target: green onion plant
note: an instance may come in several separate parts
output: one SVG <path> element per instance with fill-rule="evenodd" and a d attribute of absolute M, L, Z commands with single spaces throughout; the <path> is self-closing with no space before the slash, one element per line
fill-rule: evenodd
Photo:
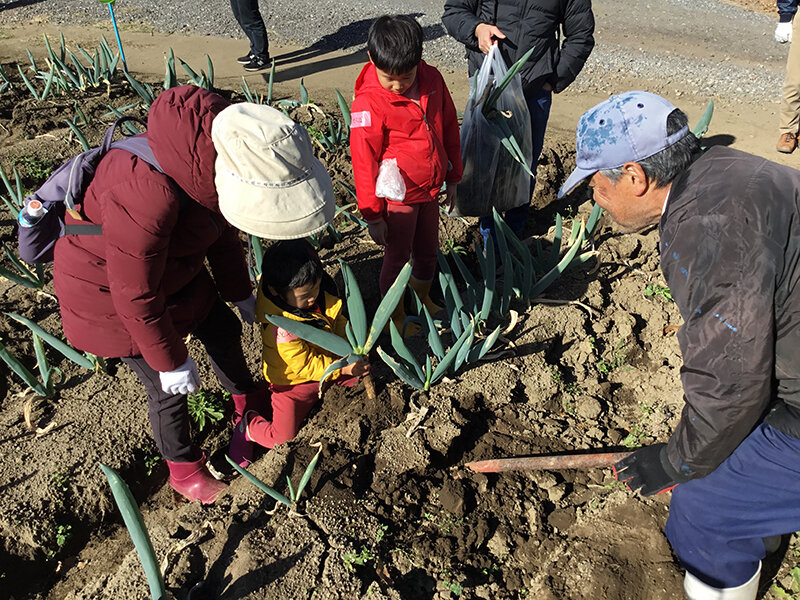
<path fill-rule="evenodd" d="M 214 81 L 214 69 L 213 64 L 209 56 L 206 54 L 207 64 L 207 70 L 201 70 L 199 74 L 192 69 L 186 62 L 179 58 L 178 61 L 183 69 L 189 75 L 188 83 L 195 85 L 202 88 L 210 90 L 213 89 Z"/>
<path fill-rule="evenodd" d="M 145 573 L 153 600 L 167 600 L 167 594 L 164 581 L 154 549 L 140 511 L 129 488 L 122 478 L 111 468 L 99 463 L 101 469 L 108 480 L 113 495 L 135 547 Z"/>
<path fill-rule="evenodd" d="M 245 469 L 237 464 L 226 455 L 227 461 L 232 465 L 234 469 L 254 485 L 263 491 L 279 503 L 291 508 L 297 505 L 302 494 L 310 480 L 321 454 L 322 448 L 320 443 L 319 449 L 307 466 L 296 488 L 293 485 L 289 476 L 286 477 L 289 494 L 288 498 L 253 475 Z"/>
<path fill-rule="evenodd" d="M 64 357 L 79 366 L 90 370 L 94 370 L 96 365 L 96 361 L 85 356 L 68 344 L 59 338 L 43 329 L 41 326 L 29 319 L 18 314 L 7 312 L 6 315 L 16 321 L 26 326 L 34 335 L 39 337 L 50 346 Z"/>
<path fill-rule="evenodd" d="M 45 285 L 44 276 L 44 266 L 41 264 L 34 264 L 32 270 L 7 247 L 5 243 L 2 243 L 2 247 L 5 254 L 16 270 L 13 270 L 0 266 L 0 276 L 5 278 L 14 283 L 30 289 L 43 290 Z"/>
<path fill-rule="evenodd" d="M 25 189 L 22 185 L 20 176 L 16 166 L 13 171 L 14 179 L 14 186 L 1 166 L 0 169 L 0 177 L 8 194 L 0 196 L 16 221 L 18 218 L 19 212 L 24 206 Z"/>
<path fill-rule="evenodd" d="M 712 118 L 714 109 L 714 103 L 712 98 L 708 103 L 701 118 L 691 132 L 698 138 L 701 138 L 708 130 L 711 118 Z"/>
<path fill-rule="evenodd" d="M 264 315 L 269 322 L 333 354 L 343 358 L 332 363 L 325 371 L 320 381 L 320 394 L 326 380 L 334 371 L 365 358 L 374 345 L 396 306 L 402 299 L 411 274 L 411 263 L 406 263 L 380 303 L 371 321 L 368 320 L 361 293 L 355 276 L 347 263 L 340 259 L 342 274 L 345 284 L 345 295 L 348 308 L 349 320 L 346 330 L 347 340 L 331 332 L 322 330 L 305 323 L 279 316 Z M 368 374 L 364 379 L 368 397 L 374 400 L 375 394 L 370 377 Z"/>

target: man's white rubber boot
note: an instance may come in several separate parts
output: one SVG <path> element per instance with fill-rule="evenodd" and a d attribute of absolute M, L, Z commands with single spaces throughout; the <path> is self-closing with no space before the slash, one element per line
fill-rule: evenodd
<path fill-rule="evenodd" d="M 740 586 L 728 588 L 715 588 L 701 581 L 697 578 L 687 571 L 685 575 L 684 588 L 688 600 L 755 600 L 758 589 L 759 580 L 761 569 L 761 563 L 750 580 Z"/>

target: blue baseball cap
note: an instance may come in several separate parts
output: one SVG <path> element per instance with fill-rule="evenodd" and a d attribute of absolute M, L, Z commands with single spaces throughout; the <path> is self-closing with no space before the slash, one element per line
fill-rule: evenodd
<path fill-rule="evenodd" d="M 576 131 L 577 165 L 558 192 L 558 199 L 567 194 L 583 180 L 598 171 L 620 167 L 628 162 L 642 160 L 654 155 L 675 143 L 690 132 L 688 125 L 672 135 L 667 135 L 667 116 L 677 108 L 659 95 L 641 91 L 631 91 L 616 95 L 590 109 L 581 116 Z"/>

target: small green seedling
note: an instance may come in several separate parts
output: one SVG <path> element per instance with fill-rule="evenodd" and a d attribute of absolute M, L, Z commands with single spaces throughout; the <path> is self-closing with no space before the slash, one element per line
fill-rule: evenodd
<path fill-rule="evenodd" d="M 638 448 L 642 446 L 642 441 L 647 437 L 647 433 L 641 424 L 637 423 L 625 438 L 620 442 L 624 447 L 633 449 L 634 448 Z"/>
<path fill-rule="evenodd" d="M 655 284 L 648 284 L 645 289 L 644 295 L 649 297 L 652 296 L 663 298 L 662 299 L 667 302 L 675 302 L 671 294 L 669 286 L 667 287 Z"/>
<path fill-rule="evenodd" d="M 51 558 L 61 551 L 72 536 L 72 529 L 71 525 L 65 524 L 59 524 L 55 531 L 54 540 L 55 544 L 55 548 L 47 551 L 47 555 Z"/>
<path fill-rule="evenodd" d="M 345 553 L 342 558 L 347 569 L 354 572 L 354 565 L 362 566 L 375 559 L 376 557 L 366 546 L 362 546 L 360 552 L 356 553 L 356 552 Z"/>
<path fill-rule="evenodd" d="M 462 594 L 464 589 L 463 586 L 455 582 L 451 582 L 443 578 L 448 577 L 448 573 L 445 571 L 441 573 L 442 580 L 441 578 L 440 581 L 441 585 L 450 591 L 454 596 L 458 597 Z"/>
<path fill-rule="evenodd" d="M 50 486 L 55 497 L 55 504 L 61 506 L 65 504 L 70 488 L 69 482 L 70 480 L 70 474 L 66 472 L 57 472 L 52 475 L 50 481 Z"/>
<path fill-rule="evenodd" d="M 610 358 L 601 360 L 597 362 L 598 371 L 602 374 L 607 376 L 612 372 L 625 364 L 627 359 L 624 349 L 624 339 L 619 341 L 610 353 Z"/>
<path fill-rule="evenodd" d="M 771 592 L 778 598 L 789 598 L 793 600 L 800 600 L 800 564 L 791 569 L 790 572 L 791 580 L 787 587 L 779 583 L 774 583 L 770 589 Z"/>
<path fill-rule="evenodd" d="M 220 402 L 214 394 L 203 390 L 187 395 L 188 412 L 191 419 L 198 427 L 198 431 L 202 432 L 206 426 L 207 422 L 216 423 L 220 421 L 223 417 L 223 410 Z"/>
<path fill-rule="evenodd" d="M 145 469 L 146 476 L 151 476 L 161 460 L 161 457 L 157 454 L 149 454 L 144 456 L 143 461 Z"/>

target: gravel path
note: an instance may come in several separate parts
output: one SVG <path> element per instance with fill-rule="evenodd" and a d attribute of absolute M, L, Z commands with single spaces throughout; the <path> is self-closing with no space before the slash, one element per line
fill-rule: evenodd
<path fill-rule="evenodd" d="M 776 17 L 752 12 L 715 0 L 595 0 L 593 4 L 597 23 L 597 46 L 573 89 L 616 92 L 631 78 L 647 80 L 651 90 L 725 97 L 746 102 L 778 102 L 788 46 L 775 43 L 772 37 Z M 362 47 L 371 20 L 379 14 L 397 12 L 397 3 L 385 0 L 356 4 L 339 0 L 283 0 L 266 2 L 262 1 L 262 12 L 273 39 L 318 47 L 322 49 L 354 50 Z M 114 6 L 119 23 L 141 22 L 167 33 L 177 32 L 243 38 L 226 1 L 168 0 L 121 0 Z M 37 15 L 48 15 L 53 23 L 88 24 L 109 19 L 106 7 L 95 0 L 0 0 L 0 23 L 26 21 Z M 439 66 L 454 70 L 465 69 L 464 49 L 447 35 L 440 21 L 443 3 L 426 0 L 406 0 L 403 11 L 417 16 L 426 33 L 425 59 Z"/>

